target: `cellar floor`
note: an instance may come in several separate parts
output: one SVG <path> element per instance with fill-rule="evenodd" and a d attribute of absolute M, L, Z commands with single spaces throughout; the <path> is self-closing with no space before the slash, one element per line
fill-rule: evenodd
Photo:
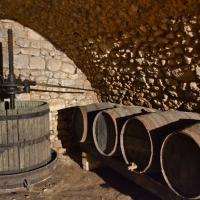
<path fill-rule="evenodd" d="M 25 199 L 36 200 L 132 200 L 130 199 L 139 200 L 160 200 L 154 196 L 120 176 L 120 175 L 108 168 L 100 168 L 91 172 L 85 171 L 73 160 L 68 156 L 63 156 L 58 159 L 57 167 L 52 175 L 52 177 L 45 181 L 40 183 L 33 186 L 30 192 L 15 192 L 7 194 L 0 194 L 0 200 L 21 200 Z"/>

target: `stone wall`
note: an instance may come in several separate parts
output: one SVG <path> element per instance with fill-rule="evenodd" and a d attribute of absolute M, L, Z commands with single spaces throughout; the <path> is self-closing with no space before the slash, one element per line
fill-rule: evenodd
<path fill-rule="evenodd" d="M 199 7 L 199 0 L 168 0 L 164 1 L 154 0 L 125 0 L 121 1 L 113 0 L 69 0 L 51 1 L 43 0 L 39 1 L 27 0 L 13 0 L 11 4 L 9 0 L 2 0 L 0 3 L 0 18 L 15 19 L 21 23 L 35 30 L 47 38 L 58 48 L 66 52 L 69 57 L 73 59 L 77 66 L 85 73 L 93 88 L 96 88 L 99 95 L 103 101 L 108 101 L 126 104 L 134 104 L 157 108 L 165 110 L 170 109 L 174 109 L 194 111 L 199 111 L 200 107 L 199 90 L 199 61 L 199 32 L 200 28 Z"/>
<path fill-rule="evenodd" d="M 27 27 L 25 27 L 16 22 L 8 20 L 0 20 L 0 41 L 3 47 L 3 63 L 5 76 L 8 72 L 8 59 L 7 36 L 7 29 L 12 27 L 14 38 L 14 61 L 15 71 L 16 77 L 20 77 L 22 80 L 27 79 L 36 81 L 38 83 L 44 83 L 67 86 L 70 86 L 82 88 L 91 88 L 91 86 L 85 75 L 77 67 L 72 60 L 68 58 L 66 54 L 56 49 L 50 42 L 40 35 Z M 48 92 L 32 92 L 29 94 L 23 94 L 17 95 L 17 99 L 24 100 L 40 100 L 49 102 L 50 108 L 50 117 L 51 121 L 50 126 L 52 143 L 58 147 L 58 143 L 57 136 L 58 132 L 57 128 L 58 124 L 58 110 L 72 106 L 92 103 L 97 102 L 97 98 L 95 92 L 84 92 L 83 94 Z M 51 90 L 66 91 L 66 89 L 61 89 L 48 87 L 38 86 L 36 87 L 31 87 L 37 89 Z M 75 90 L 67 90 L 72 92 Z"/>
<path fill-rule="evenodd" d="M 170 109 L 175 109 L 193 111 L 200 111 L 200 56 L 199 51 L 200 43 L 199 36 L 200 30 L 199 17 L 195 16 L 188 17 L 184 17 L 164 19 L 157 25 L 150 26 L 146 24 L 140 26 L 130 34 L 129 32 L 125 33 L 120 39 L 119 37 L 107 53 L 105 53 L 106 59 L 99 55 L 93 60 L 97 63 L 102 63 L 98 66 L 106 75 L 103 79 L 107 89 L 102 97 L 103 100 L 121 102 L 125 104 L 135 104 L 167 110 Z M 97 62 L 99 58 L 100 62 Z"/>

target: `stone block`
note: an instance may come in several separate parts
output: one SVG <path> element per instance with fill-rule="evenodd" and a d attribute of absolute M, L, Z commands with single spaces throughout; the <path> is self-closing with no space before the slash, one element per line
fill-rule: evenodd
<path fill-rule="evenodd" d="M 46 49 L 41 49 L 41 55 L 43 56 L 47 56 L 45 57 L 49 56 L 49 51 L 45 50 Z"/>
<path fill-rule="evenodd" d="M 9 67 L 8 58 L 8 53 L 7 48 L 3 48 L 3 67 L 8 68 Z M 15 59 L 15 58 L 14 57 L 14 59 Z"/>
<path fill-rule="evenodd" d="M 50 94 L 49 92 L 50 98 L 54 99 L 59 97 L 59 94 L 54 92 L 51 92 Z"/>
<path fill-rule="evenodd" d="M 191 90 L 197 92 L 199 92 L 200 90 L 200 89 L 197 84 L 196 82 L 191 82 L 190 85 Z"/>
<path fill-rule="evenodd" d="M 35 92 L 31 92 L 30 94 L 32 101 L 34 99 L 35 100 L 39 100 L 40 98 L 39 93 L 38 95 L 38 91 L 37 93 Z"/>
<path fill-rule="evenodd" d="M 39 40 L 43 37 L 41 35 L 34 31 L 28 28 L 24 28 L 27 30 L 29 39 L 32 40 Z"/>
<path fill-rule="evenodd" d="M 24 78 L 29 78 L 30 76 L 30 69 L 29 68 L 27 69 L 18 69 L 20 70 L 15 69 L 15 74 L 16 76 L 20 76 L 21 78 L 26 77 Z M 23 79 L 22 78 L 22 80 L 23 80 Z"/>
<path fill-rule="evenodd" d="M 18 45 L 20 47 L 29 47 L 29 40 L 25 38 L 17 38 L 15 41 L 16 45 Z"/>
<path fill-rule="evenodd" d="M 40 82 L 41 83 L 42 82 L 44 82 L 42 83 L 47 82 L 48 77 L 44 76 L 38 76 L 40 77 L 36 77 L 35 81 L 36 79 L 36 82 Z"/>
<path fill-rule="evenodd" d="M 75 85 L 75 81 L 70 79 L 64 79 L 60 81 L 60 84 L 64 86 L 74 86 Z"/>
<path fill-rule="evenodd" d="M 58 85 L 58 79 L 52 78 L 48 80 L 48 84 L 51 84 Z"/>
<path fill-rule="evenodd" d="M 63 62 L 61 67 L 61 71 L 66 73 L 73 74 L 75 73 L 76 66 L 72 64 L 67 62 Z"/>
<path fill-rule="evenodd" d="M 22 48 L 21 51 L 22 54 L 28 55 L 39 56 L 40 54 L 40 50 L 39 49 L 31 48 Z"/>
<path fill-rule="evenodd" d="M 31 70 L 30 75 L 34 77 L 38 77 L 39 76 L 44 75 L 44 71 L 41 72 L 41 70 Z"/>
<path fill-rule="evenodd" d="M 196 66 L 196 70 L 195 71 L 198 79 L 200 79 L 200 66 Z"/>
<path fill-rule="evenodd" d="M 69 77 L 69 79 L 72 79 L 72 80 L 78 80 L 79 79 L 80 82 L 83 82 L 84 80 L 83 78 L 79 76 L 79 74 L 69 74 L 68 78 Z M 80 81 L 81 80 L 81 81 Z"/>
<path fill-rule="evenodd" d="M 50 50 L 50 52 L 53 48 L 53 46 L 49 41 L 43 40 L 45 41 L 41 41 L 41 48 L 43 49 Z"/>
<path fill-rule="evenodd" d="M 21 48 L 14 47 L 13 51 L 14 55 L 17 55 L 21 53 Z"/>
<path fill-rule="evenodd" d="M 74 64 L 74 62 L 68 57 L 64 54 L 62 57 L 62 61 L 67 63 Z"/>
<path fill-rule="evenodd" d="M 11 29 L 13 24 L 11 21 L 5 22 L 7 21 L 3 21 L 4 30 L 5 29 Z"/>
<path fill-rule="evenodd" d="M 43 58 L 39 57 L 30 57 L 30 68 L 33 69 L 43 69 L 41 70 L 45 69 L 45 60 Z"/>
<path fill-rule="evenodd" d="M 42 100 L 46 100 L 50 99 L 50 96 L 48 92 L 43 92 L 40 96 L 41 101 Z"/>
<path fill-rule="evenodd" d="M 51 57 L 55 57 L 56 53 L 55 55 L 55 51 L 50 51 L 50 53 L 49 53 Z"/>
<path fill-rule="evenodd" d="M 51 71 L 59 71 L 61 67 L 62 62 L 60 61 L 62 60 L 50 59 L 47 63 L 47 69 Z"/>
<path fill-rule="evenodd" d="M 65 101 L 62 99 L 51 99 L 48 101 L 50 106 L 50 110 L 53 111 L 59 110 L 65 108 Z"/>
<path fill-rule="evenodd" d="M 24 55 L 20 54 L 19 55 L 15 55 L 14 58 L 14 64 L 15 68 L 21 69 L 24 68 L 26 69 L 29 68 L 29 59 L 28 55 Z"/>
<path fill-rule="evenodd" d="M 63 93 L 59 95 L 59 97 L 66 100 L 66 99 L 70 99 L 69 100 L 73 98 L 75 98 L 73 97 L 77 94 L 69 93 Z M 76 89 L 76 91 L 77 91 L 77 90 Z"/>
<path fill-rule="evenodd" d="M 30 45 L 32 48 L 40 49 L 41 47 L 40 41 L 34 40 L 36 41 L 32 41 Z"/>
<path fill-rule="evenodd" d="M 67 79 L 68 77 L 66 73 L 62 72 L 58 72 L 54 73 L 53 77 L 57 79 Z"/>
<path fill-rule="evenodd" d="M 43 71 L 45 76 L 49 77 L 47 78 L 52 78 L 54 73 L 49 71 Z"/>
<path fill-rule="evenodd" d="M 57 148 L 62 148 L 62 145 L 61 140 L 57 140 L 59 139 L 55 140 L 52 142 L 54 147 Z"/>
<path fill-rule="evenodd" d="M 18 23 L 16 25 L 14 22 L 14 27 L 11 29 L 13 29 L 13 33 L 15 38 L 26 38 L 27 40 L 27 31 L 25 31 L 24 26 Z"/>

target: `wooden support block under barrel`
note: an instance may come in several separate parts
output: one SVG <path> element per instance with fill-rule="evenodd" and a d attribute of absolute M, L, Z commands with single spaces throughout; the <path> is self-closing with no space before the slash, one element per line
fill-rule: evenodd
<path fill-rule="evenodd" d="M 92 146 L 87 144 L 80 144 L 80 146 L 83 152 L 85 152 L 101 162 L 104 166 L 107 166 L 114 170 L 126 178 L 132 181 L 146 190 L 154 194 L 163 200 L 187 200 L 189 199 L 178 196 L 166 185 L 164 181 L 156 176 L 157 177 L 152 176 L 148 174 L 142 174 L 136 173 L 133 171 L 127 169 L 127 165 L 123 162 L 115 157 L 112 157 L 104 156 L 98 153 L 96 149 Z"/>
<path fill-rule="evenodd" d="M 102 166 L 102 163 L 100 161 L 90 154 L 83 152 L 82 153 L 82 168 L 87 171 L 89 171 L 93 170 Z"/>

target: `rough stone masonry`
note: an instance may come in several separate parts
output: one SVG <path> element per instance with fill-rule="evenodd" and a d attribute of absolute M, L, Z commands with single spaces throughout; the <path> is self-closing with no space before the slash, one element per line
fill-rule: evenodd
<path fill-rule="evenodd" d="M 91 88 L 91 86 L 85 75 L 77 67 L 72 60 L 68 58 L 66 54 L 58 50 L 48 41 L 37 33 L 30 29 L 25 27 L 18 23 L 10 20 L 0 20 L 0 41 L 3 47 L 3 64 L 5 75 L 8 73 L 8 58 L 7 35 L 7 29 L 12 27 L 14 38 L 14 64 L 16 77 L 20 77 L 22 80 L 27 79 L 36 81 L 38 83 L 44 83 L 67 86 L 70 86 L 82 88 Z M 57 136 L 58 132 L 58 110 L 68 107 L 73 106 L 92 103 L 97 102 L 97 98 L 95 92 L 86 92 L 82 94 L 66 93 L 57 93 L 52 90 L 65 91 L 75 91 L 70 89 L 70 90 L 38 86 L 31 88 L 40 89 L 47 89 L 53 91 L 51 92 L 32 92 L 29 94 L 22 93 L 24 94 L 17 95 L 17 99 L 24 100 L 40 100 L 47 101 L 50 106 L 50 119 L 51 121 L 50 126 L 52 145 L 58 150 L 62 151 L 61 145 L 59 141 Z"/>
<path fill-rule="evenodd" d="M 199 40 L 200 28 L 199 5 L 199 0 L 168 0 L 164 1 L 154 0 L 125 0 L 121 1 L 115 0 L 71 0 L 49 1 L 45 0 L 37 1 L 29 0 L 25 1 L 21 0 L 2 0 L 0 3 L 0 17 L 10 19 L 14 19 L 23 24 L 33 29 L 50 40 L 54 45 L 65 52 L 85 74 L 92 85 L 92 87 L 97 89 L 102 101 L 107 101 L 126 104 L 134 104 L 157 108 L 164 110 L 173 109 L 192 111 L 199 111 L 200 107 L 200 74 Z M 37 62 L 43 63 L 41 59 L 33 59 L 30 64 L 33 68 Z M 55 66 L 59 66 L 58 62 Z"/>

